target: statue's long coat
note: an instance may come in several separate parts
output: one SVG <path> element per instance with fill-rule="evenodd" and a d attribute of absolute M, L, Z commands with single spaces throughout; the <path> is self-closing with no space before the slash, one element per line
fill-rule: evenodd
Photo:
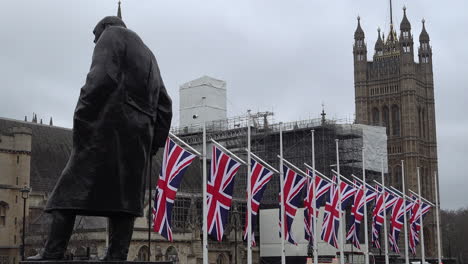
<path fill-rule="evenodd" d="M 159 147 L 163 146 L 169 130 L 172 116 L 171 102 L 161 78 L 155 57 L 142 41 L 136 33 L 123 27 L 112 26 L 105 29 L 95 46 L 91 68 L 87 76 L 86 83 L 82 88 L 74 115 L 73 136 L 73 146 L 70 158 L 49 199 L 45 210 L 50 211 L 58 209 L 69 210 L 77 214 L 104 216 L 126 213 L 137 216 L 143 216 L 144 189 L 150 157 Z"/>

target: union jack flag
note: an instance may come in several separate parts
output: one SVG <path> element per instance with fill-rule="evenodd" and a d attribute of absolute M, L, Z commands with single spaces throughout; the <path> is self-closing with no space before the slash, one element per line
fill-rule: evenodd
<path fill-rule="evenodd" d="M 252 212 L 251 219 L 253 224 L 252 227 L 252 243 L 255 247 L 254 225 L 257 218 L 261 200 L 264 192 L 266 188 L 266 184 L 272 179 L 273 172 L 263 166 L 263 165 L 252 158 L 251 161 L 251 176 L 250 174 L 251 182 L 251 208 Z M 247 240 L 248 220 L 247 214 L 246 213 L 244 236 L 244 240 Z"/>
<path fill-rule="evenodd" d="M 337 234 L 339 227 L 340 215 L 343 209 L 345 209 L 350 203 L 356 191 L 356 189 L 350 186 L 344 182 L 341 182 L 340 188 L 341 192 L 341 209 L 340 206 L 338 188 L 335 186 L 338 184 L 332 184 L 330 191 L 330 196 L 328 201 L 325 207 L 325 213 L 322 228 L 321 238 L 328 243 L 338 249 L 338 243 Z M 336 177 L 335 175 L 332 182 L 336 182 Z"/>
<path fill-rule="evenodd" d="M 390 232 L 388 236 L 390 245 L 393 251 L 397 253 L 401 253 L 400 252 L 398 245 L 399 234 L 404 224 L 404 212 L 405 214 L 404 206 L 405 200 L 402 198 L 398 197 L 392 209 L 391 217 L 391 221 Z"/>
<path fill-rule="evenodd" d="M 210 174 L 207 185 L 207 203 L 208 211 L 207 222 L 208 232 L 211 236 L 221 242 L 224 232 L 224 227 L 227 223 L 228 215 L 231 206 L 234 183 L 234 178 L 241 164 L 222 151 L 217 146 L 213 145 L 212 153 L 211 168 Z"/>
<path fill-rule="evenodd" d="M 419 243 L 419 234 L 421 227 L 421 216 L 423 217 L 422 218 L 428 213 L 430 209 L 430 205 L 423 203 L 422 202 L 422 207 L 419 199 L 414 196 L 412 197 L 415 201 L 413 205 L 411 213 L 410 226 L 409 247 L 414 256 L 415 254 L 416 256 L 416 247 Z"/>
<path fill-rule="evenodd" d="M 372 224 L 372 242 L 375 248 L 380 248 L 380 244 L 379 240 L 381 228 L 384 222 L 384 209 L 387 212 L 391 210 L 396 201 L 396 197 L 390 194 L 386 191 L 382 193 L 382 189 L 378 184 L 376 187 L 378 194 L 376 198 L 376 203 L 373 211 Z M 384 202 L 385 199 L 385 204 Z"/>
<path fill-rule="evenodd" d="M 164 150 L 162 163 L 158 181 L 154 203 L 153 214 L 153 227 L 155 232 L 157 232 L 170 241 L 173 241 L 171 226 L 171 218 L 172 210 L 177 191 L 180 185 L 182 177 L 188 167 L 192 162 L 196 156 L 193 154 L 187 151 L 178 145 L 171 139 L 167 138 Z"/>
<path fill-rule="evenodd" d="M 313 172 L 307 169 L 307 174 L 312 177 L 307 179 L 307 192 L 306 196 L 304 200 L 304 205 L 305 209 L 304 212 L 305 234 L 305 239 L 313 243 L 314 235 L 314 224 L 319 213 L 319 208 L 325 205 L 326 197 L 329 193 L 331 183 L 321 178 L 316 175 L 314 176 Z M 317 205 L 313 206 L 313 199 L 314 193 L 316 193 L 316 204 Z M 315 180 L 315 192 L 314 190 L 313 180 Z"/>
<path fill-rule="evenodd" d="M 364 196 L 364 187 L 355 181 L 355 183 L 359 188 L 354 197 L 354 203 L 351 209 L 350 222 L 350 228 L 347 234 L 346 239 L 351 241 L 356 248 L 360 249 L 359 235 L 360 227 L 362 221 L 364 217 L 364 206 L 373 201 L 378 194 L 371 189 L 370 189 L 366 183 L 366 195 Z"/>
<path fill-rule="evenodd" d="M 285 199 L 282 199 L 280 191 L 280 203 L 284 204 L 285 213 L 281 213 L 281 205 L 280 208 L 280 217 L 283 216 L 283 222 L 286 223 L 283 228 L 281 224 L 281 217 L 279 222 L 280 230 L 280 237 L 285 233 L 284 239 L 288 241 L 293 244 L 297 245 L 297 244 L 291 232 L 291 227 L 300 202 L 300 193 L 302 189 L 306 182 L 306 178 L 299 175 L 294 171 L 287 166 L 283 165 L 283 176 L 284 181 L 282 186 Z"/>

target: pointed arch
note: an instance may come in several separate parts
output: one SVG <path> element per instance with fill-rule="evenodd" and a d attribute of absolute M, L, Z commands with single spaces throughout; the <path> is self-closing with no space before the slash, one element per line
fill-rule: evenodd
<path fill-rule="evenodd" d="M 372 110 L 372 124 L 375 125 L 379 125 L 380 123 L 380 112 L 378 108 L 376 107 L 375 106 Z"/>
<path fill-rule="evenodd" d="M 218 255 L 216 260 L 216 264 L 228 264 L 227 258 L 223 255 L 225 254 L 222 254 L 222 253 Z"/>
<path fill-rule="evenodd" d="M 178 253 L 176 248 L 172 246 L 171 246 L 167 248 L 165 256 L 166 260 L 174 262 L 172 263 L 174 264 L 179 264 L 179 260 Z"/>
<path fill-rule="evenodd" d="M 142 245 L 138 251 L 137 258 L 138 261 L 149 261 L 149 250 L 148 246 L 144 245 L 143 246 Z"/>
<path fill-rule="evenodd" d="M 398 106 L 399 105 L 392 105 L 391 109 L 392 119 L 392 135 L 395 136 L 400 136 L 401 129 L 401 125 L 400 110 Z"/>
<path fill-rule="evenodd" d="M 390 112 L 388 106 L 384 105 L 382 108 L 382 121 L 383 125 L 387 128 L 386 131 L 387 131 L 387 135 L 390 135 L 390 116 Z"/>

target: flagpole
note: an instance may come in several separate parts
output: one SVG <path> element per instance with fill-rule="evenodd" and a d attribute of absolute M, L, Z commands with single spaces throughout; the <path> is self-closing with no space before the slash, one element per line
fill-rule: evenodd
<path fill-rule="evenodd" d="M 383 199 L 383 217 L 384 223 L 383 221 L 384 228 L 384 232 L 383 237 L 384 235 L 385 253 L 385 264 L 389 264 L 388 247 L 387 227 L 386 210 L 386 200 L 385 191 L 384 172 L 384 161 L 382 157 L 381 162 L 381 178 L 383 189 L 382 187 Z"/>
<path fill-rule="evenodd" d="M 409 257 L 408 238 L 407 221 L 407 217 L 406 198 L 406 192 L 405 181 L 405 177 L 404 160 L 401 160 L 402 176 L 402 192 L 404 200 L 404 228 L 405 248 L 405 264 L 409 264 Z"/>
<path fill-rule="evenodd" d="M 247 212 L 247 221 L 248 225 L 247 234 L 247 262 L 248 264 L 252 264 L 252 220 L 251 195 L 252 188 L 251 187 L 251 139 L 250 116 L 250 110 L 248 111 L 247 130 L 247 150 L 248 148 L 247 157 Z"/>
<path fill-rule="evenodd" d="M 367 208 L 367 191 L 365 164 L 365 150 L 363 146 L 362 151 L 362 168 L 363 180 L 364 200 L 364 234 L 365 252 L 365 264 L 369 264 L 369 254 L 368 233 L 368 229 Z"/>
<path fill-rule="evenodd" d="M 341 178 L 340 173 L 339 152 L 339 140 L 335 138 L 336 147 L 336 151 L 337 171 L 337 184 L 339 208 L 339 234 L 340 250 L 340 263 L 343 264 L 345 263 L 344 258 L 344 248 L 343 227 L 342 214 L 341 193 Z"/>
<path fill-rule="evenodd" d="M 434 180 L 435 192 L 436 212 L 436 220 L 437 232 L 437 236 L 438 264 L 442 264 L 441 255 L 441 247 L 440 228 L 440 212 L 439 214 L 440 207 L 438 193 L 438 181 L 437 172 L 434 172 Z"/>
<path fill-rule="evenodd" d="M 282 264 L 286 264 L 285 249 L 285 231 L 284 233 L 285 228 L 284 217 L 283 218 L 284 212 L 284 203 L 285 197 L 284 199 L 283 182 L 284 173 L 283 168 L 283 148 L 282 127 L 282 123 L 279 123 L 280 135 L 280 192 L 281 196 L 280 203 L 280 214 L 281 232 L 280 230 L 281 236 L 281 262 Z"/>
<path fill-rule="evenodd" d="M 421 254 L 422 264 L 425 264 L 425 253 L 424 234 L 423 225 L 422 206 L 421 192 L 420 177 L 420 169 L 421 168 L 417 167 L 418 186 L 418 190 L 419 202 L 420 203 L 419 208 L 420 226 L 421 240 Z"/>
<path fill-rule="evenodd" d="M 207 122 L 203 121 L 203 153 L 202 151 L 203 163 L 202 165 L 203 169 L 203 177 L 202 181 L 203 189 L 203 224 L 203 262 L 204 264 L 208 264 L 208 250 L 207 217 L 207 169 L 206 164 L 207 166 L 207 159 L 206 161 L 207 156 L 206 135 L 206 123 Z"/>
<path fill-rule="evenodd" d="M 314 224 L 313 229 L 314 234 L 313 235 L 313 250 L 314 264 L 318 264 L 318 251 L 317 230 L 317 221 L 316 210 L 318 210 L 316 200 L 316 183 L 315 179 L 316 175 L 315 170 L 315 143 L 314 141 L 315 137 L 314 130 L 311 130 L 311 134 L 312 136 L 311 140 L 312 154 L 312 160 L 313 176 L 312 180 L 313 196 L 313 214 L 312 219 Z"/>

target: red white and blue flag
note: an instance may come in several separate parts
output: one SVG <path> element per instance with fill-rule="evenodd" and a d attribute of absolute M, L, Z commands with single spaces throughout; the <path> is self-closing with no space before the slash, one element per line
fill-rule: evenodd
<path fill-rule="evenodd" d="M 396 201 L 396 197 L 390 194 L 386 191 L 382 193 L 382 189 L 378 184 L 376 187 L 378 194 L 376 198 L 376 201 L 372 216 L 372 242 L 375 248 L 380 248 L 380 243 L 379 241 L 381 228 L 384 222 L 384 207 L 388 213 L 392 208 Z M 384 202 L 385 199 L 385 204 Z"/>
<path fill-rule="evenodd" d="M 160 234 L 171 242 L 173 240 L 171 226 L 171 218 L 172 210 L 177 191 L 180 185 L 182 177 L 188 167 L 192 162 L 196 156 L 179 146 L 172 139 L 167 138 L 164 150 L 160 173 L 156 191 L 153 212 L 153 225 L 154 231 Z"/>
<path fill-rule="evenodd" d="M 228 217 L 228 213 L 230 209 L 232 201 L 232 196 L 234 185 L 234 178 L 241 164 L 222 151 L 217 146 L 213 145 L 210 175 L 207 184 L 207 202 L 208 210 L 207 221 L 208 233 L 216 240 L 221 241 L 224 233 L 224 228 L 227 223 Z"/>
<path fill-rule="evenodd" d="M 344 182 L 341 182 L 341 207 L 340 209 L 339 195 L 338 191 L 337 184 L 333 184 L 331 187 L 329 200 L 325 207 L 325 213 L 322 228 L 321 238 L 323 240 L 338 249 L 338 242 L 337 235 L 339 227 L 340 215 L 343 209 L 344 209 L 353 201 L 353 197 L 356 191 L 356 189 L 350 186 Z M 336 177 L 335 175 L 332 182 L 336 182 Z"/>
<path fill-rule="evenodd" d="M 397 253 L 401 253 L 400 252 L 398 245 L 399 234 L 404 224 L 404 215 L 405 211 L 404 206 L 405 201 L 402 197 L 398 197 L 392 209 L 391 216 L 391 221 L 390 232 L 388 237 L 389 239 L 389 243 L 393 251 Z"/>
<path fill-rule="evenodd" d="M 307 174 L 312 177 L 307 179 L 307 191 L 306 196 L 304 200 L 304 206 L 305 208 L 304 212 L 305 234 L 305 239 L 313 243 L 314 235 L 314 225 L 317 218 L 319 214 L 319 208 L 325 205 L 327 196 L 329 194 L 331 183 L 313 174 L 313 172 L 307 169 Z M 316 198 L 316 203 L 314 207 L 313 203 L 313 198 L 315 192 Z M 314 189 L 313 180 L 315 180 L 315 191 Z"/>
<path fill-rule="evenodd" d="M 414 256 L 415 254 L 416 256 L 416 247 L 419 243 L 419 234 L 421 227 L 421 216 L 423 217 L 428 213 L 430 209 L 430 205 L 423 203 L 422 202 L 422 207 L 418 198 L 414 196 L 413 195 L 413 199 L 415 199 L 412 209 L 410 223 L 410 228 L 409 245 L 410 249 Z"/>
<path fill-rule="evenodd" d="M 375 192 L 366 184 L 366 195 L 364 196 L 364 187 L 355 181 L 355 183 L 359 188 L 354 197 L 354 203 L 351 209 L 350 222 L 350 227 L 346 237 L 347 240 L 351 241 L 356 248 L 360 249 L 360 245 L 359 236 L 360 226 L 364 217 L 364 206 L 371 202 L 375 200 L 377 193 Z"/>
<path fill-rule="evenodd" d="M 272 179 L 273 173 L 272 171 L 268 169 L 259 162 L 252 158 L 251 161 L 251 176 L 250 174 L 251 182 L 251 211 L 252 209 L 251 219 L 253 224 L 252 227 L 252 243 L 254 247 L 255 245 L 254 227 L 257 218 L 261 200 L 264 192 L 266 188 L 267 183 Z M 248 220 L 248 216 L 246 213 L 244 236 L 244 240 L 247 240 Z"/>
<path fill-rule="evenodd" d="M 285 165 L 283 165 L 283 176 L 284 174 L 283 183 L 284 186 L 282 186 L 285 199 L 281 198 L 281 191 L 279 196 L 280 200 L 280 213 L 279 215 L 283 217 L 283 221 L 279 220 L 280 232 L 280 237 L 285 233 L 284 239 L 288 241 L 293 244 L 297 245 L 297 244 L 291 232 L 292 224 L 300 202 L 300 194 L 302 189 L 306 182 L 306 178 L 301 176 L 296 172 Z M 284 203 L 285 213 L 281 213 L 281 203 Z M 285 223 L 284 227 L 281 226 L 281 222 Z"/>

